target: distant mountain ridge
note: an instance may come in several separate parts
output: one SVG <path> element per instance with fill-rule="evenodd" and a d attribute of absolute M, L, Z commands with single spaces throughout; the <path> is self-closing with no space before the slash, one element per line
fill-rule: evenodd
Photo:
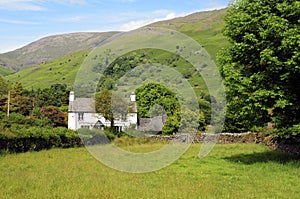
<path fill-rule="evenodd" d="M 33 42 L 23 47 L 13 51 L 1 54 L 0 55 L 0 65 L 15 72 L 41 64 L 48 61 L 54 60 L 72 53 L 81 51 L 90 50 L 97 46 L 100 42 L 120 32 L 114 31 L 112 32 L 90 32 L 74 33 L 55 35 L 46 37 Z M 157 22 L 149 25 L 151 27 L 157 26 L 176 30 L 187 34 L 200 43 L 206 45 L 207 42 L 210 46 L 206 47 L 215 55 L 214 49 L 218 46 L 218 42 L 224 40 L 220 33 L 224 25 L 223 17 L 225 14 L 227 9 L 219 9 L 221 10 L 206 11 L 194 13 L 190 15 L 169 20 Z M 196 34 L 200 31 L 208 31 L 209 35 L 212 29 L 214 36 L 207 35 L 213 40 L 209 41 L 204 35 L 204 38 L 197 38 Z"/>
<path fill-rule="evenodd" d="M 0 64 L 6 68 L 16 71 L 23 70 L 23 69 L 38 65 L 42 63 L 62 57 L 72 53 L 80 51 L 89 50 L 97 46 L 101 42 L 115 34 L 119 32 L 105 32 L 101 33 L 95 32 L 83 32 L 81 33 L 73 33 L 65 34 L 50 36 L 40 39 L 25 46 L 14 51 L 9 52 L 0 54 Z"/>
<path fill-rule="evenodd" d="M 9 70 L 1 70 L 1 62 L 0 65 L 0 75 L 4 75 L 6 79 L 12 82 L 21 82 L 27 88 L 44 88 L 56 83 L 63 83 L 72 86 L 76 77 L 77 72 L 81 64 L 89 53 L 91 49 L 104 41 L 118 32 L 111 32 L 107 33 L 74 33 L 47 37 L 32 43 L 18 50 L 3 54 L 0 54 L 0 60 L 8 59 L 8 63 L 14 63 L 16 67 L 14 74 L 8 75 L 11 73 Z M 157 22 L 146 27 L 160 27 L 172 29 L 180 32 L 188 36 L 198 42 L 210 55 L 214 61 L 216 58 L 217 52 L 228 45 L 228 41 L 222 32 L 225 26 L 223 18 L 226 13 L 227 9 L 208 11 L 195 13 L 187 16 L 165 21 Z M 166 60 L 171 60 L 171 58 L 161 54 L 155 58 Z M 33 64 L 41 62 L 41 64 Z M 184 63 L 177 63 L 181 65 Z M 26 65 L 25 63 L 31 63 Z"/>

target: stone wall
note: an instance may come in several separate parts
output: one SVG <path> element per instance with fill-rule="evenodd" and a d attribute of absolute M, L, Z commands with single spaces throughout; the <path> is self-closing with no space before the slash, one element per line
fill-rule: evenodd
<path fill-rule="evenodd" d="M 264 135 L 261 133 L 226 133 L 216 134 L 218 135 L 204 133 L 193 136 L 189 134 L 185 134 L 181 133 L 183 134 L 178 134 L 167 136 L 161 136 L 155 135 L 150 138 L 165 141 L 170 141 L 172 140 L 186 142 L 198 143 L 209 142 L 216 142 L 221 144 L 242 143 L 260 143 L 264 141 Z"/>
<path fill-rule="evenodd" d="M 257 133 L 249 132 L 247 133 L 223 133 L 216 135 L 203 133 L 201 134 L 197 134 L 193 136 L 189 134 L 178 134 L 167 136 L 161 136 L 155 135 L 150 138 L 165 141 L 172 141 L 170 140 L 176 141 L 192 143 L 215 142 L 221 144 L 245 143 L 265 144 L 273 150 L 277 150 L 298 155 L 300 156 L 300 141 L 288 143 L 283 141 L 279 141 L 278 137 L 273 135 L 266 136 L 262 133 Z"/>

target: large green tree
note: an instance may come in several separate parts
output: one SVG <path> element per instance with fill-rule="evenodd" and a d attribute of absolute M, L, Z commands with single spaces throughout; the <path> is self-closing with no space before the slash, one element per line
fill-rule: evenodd
<path fill-rule="evenodd" d="M 300 31 L 299 27 L 300 7 L 300 2 L 296 0 L 234 0 L 230 5 L 225 19 L 226 23 L 224 34 L 229 38 L 230 46 L 219 54 L 219 62 L 226 87 L 228 107 L 226 125 L 226 130 L 237 131 L 251 130 L 258 126 L 264 126 L 268 122 L 274 122 L 278 128 L 300 123 L 300 57 Z"/>
<path fill-rule="evenodd" d="M 22 84 L 19 82 L 17 82 L 13 84 L 10 90 L 10 112 L 14 112 L 27 116 L 29 115 L 33 108 L 33 100 L 29 97 L 25 95 L 25 89 L 24 91 Z"/>
<path fill-rule="evenodd" d="M 137 106 L 139 117 L 145 118 L 149 118 L 151 113 L 150 109 L 155 105 L 159 105 L 163 107 L 165 111 L 165 113 L 169 116 L 173 115 L 176 111 L 180 110 L 180 107 L 179 102 L 175 95 L 175 94 L 165 87 L 163 85 L 155 83 L 148 83 L 140 87 L 135 91 L 137 100 Z"/>
<path fill-rule="evenodd" d="M 48 106 L 54 106 L 58 107 L 65 106 L 68 104 L 68 93 L 70 92 L 66 85 L 64 84 L 54 84 L 47 88 L 41 89 L 39 89 L 35 91 L 28 92 L 28 95 L 35 98 L 35 106 L 41 107 Z"/>
<path fill-rule="evenodd" d="M 110 121 L 111 123 L 111 127 L 115 126 L 114 125 L 114 120 L 117 119 L 122 119 L 122 120 L 126 119 L 126 118 L 128 111 L 129 103 L 125 99 L 121 97 L 121 95 L 114 93 L 114 94 L 110 91 L 106 89 L 104 89 L 101 91 L 96 93 L 95 98 L 95 106 L 96 112 L 100 113 L 105 119 Z"/>
<path fill-rule="evenodd" d="M 4 109 L 6 104 L 7 104 L 7 98 L 8 94 L 9 86 L 6 80 L 4 79 L 0 76 L 0 110 L 3 110 Z"/>
<path fill-rule="evenodd" d="M 95 98 L 95 106 L 96 112 L 101 113 L 101 114 L 105 119 L 110 121 L 111 123 L 111 127 L 114 126 L 114 121 L 113 112 L 111 107 L 112 102 L 111 104 L 112 95 L 111 91 L 105 89 L 101 91 L 96 93 Z"/>
<path fill-rule="evenodd" d="M 7 81 L 0 76 L 0 99 L 1 99 L 5 96 L 6 98 L 8 91 L 8 85 Z"/>
<path fill-rule="evenodd" d="M 138 113 L 140 118 L 147 118 L 151 117 L 167 115 L 168 118 L 162 130 L 163 134 L 171 134 L 177 132 L 180 126 L 180 106 L 179 102 L 174 93 L 164 86 L 160 84 L 154 83 L 147 83 L 135 90 L 137 101 L 137 107 Z"/>

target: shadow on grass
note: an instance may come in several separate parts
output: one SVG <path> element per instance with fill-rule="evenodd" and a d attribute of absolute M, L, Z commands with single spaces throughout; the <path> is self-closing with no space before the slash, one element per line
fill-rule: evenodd
<path fill-rule="evenodd" d="M 288 163 L 294 166 L 295 167 L 300 167 L 300 156 L 298 156 L 278 151 L 267 151 L 265 152 L 261 152 L 257 153 L 255 152 L 251 154 L 240 154 L 227 157 L 223 158 L 226 160 L 236 163 L 242 163 L 248 165 L 254 164 L 257 163 L 262 163 L 273 162 L 282 164 L 286 164 Z"/>

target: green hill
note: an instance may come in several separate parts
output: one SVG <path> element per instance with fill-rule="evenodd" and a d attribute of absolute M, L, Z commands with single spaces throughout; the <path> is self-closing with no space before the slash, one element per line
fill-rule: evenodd
<path fill-rule="evenodd" d="M 29 89 L 32 88 L 43 88 L 48 87 L 53 84 L 60 83 L 70 85 L 72 85 L 75 79 L 78 70 L 80 65 L 90 51 L 83 51 L 81 52 L 77 52 L 58 59 L 53 61 L 47 62 L 43 64 L 34 67 L 28 68 L 13 74 L 5 77 L 5 78 L 11 82 L 21 82 L 25 88 Z"/>
<path fill-rule="evenodd" d="M 200 44 L 205 47 L 205 48 L 214 60 L 215 60 L 217 52 L 228 44 L 228 42 L 225 36 L 223 36 L 222 32 L 225 25 L 223 18 L 227 11 L 227 9 L 219 9 L 221 10 L 206 11 L 202 12 L 198 12 L 187 16 L 165 21 L 157 22 L 148 26 L 153 27 L 162 27 L 176 30 L 189 36 L 195 40 Z"/>
<path fill-rule="evenodd" d="M 194 14 L 188 16 L 166 21 L 159 22 L 149 25 L 149 27 L 162 27 L 177 30 L 189 36 L 204 46 L 214 60 L 218 51 L 218 50 L 226 46 L 227 42 L 226 38 L 221 34 L 225 24 L 222 18 L 226 12 L 226 8 L 221 10 L 218 10 L 194 13 Z M 68 55 L 64 57 L 29 68 L 25 69 L 5 78 L 12 82 L 19 81 L 27 88 L 43 88 L 56 83 L 65 83 L 69 85 L 72 85 L 75 79 L 77 70 L 79 69 L 81 63 L 89 52 L 90 51 L 83 51 Z M 163 64 L 170 63 L 171 56 L 170 53 L 164 52 L 164 53 L 153 50 L 146 52 L 145 50 L 134 56 L 139 56 L 143 53 L 150 59 L 155 61 L 159 60 Z M 189 79 L 193 86 L 200 88 L 197 90 L 202 90 L 206 87 L 203 85 L 203 80 L 195 75 L 193 73 Z M 173 65 L 177 65 L 178 71 L 183 72 L 188 71 L 188 64 L 181 60 L 171 62 Z"/>
<path fill-rule="evenodd" d="M 0 65 L 0 76 L 5 76 L 9 75 L 13 73 L 13 71 L 4 67 Z"/>
<path fill-rule="evenodd" d="M 56 35 L 45 37 L 29 44 L 19 49 L 6 53 L 0 54 L 0 65 L 13 70 L 18 71 L 38 65 L 48 61 L 54 60 L 72 53 L 86 50 L 90 50 L 97 46 L 101 42 L 115 34 L 119 32 L 85 32 L 81 33 L 75 33 Z"/>

